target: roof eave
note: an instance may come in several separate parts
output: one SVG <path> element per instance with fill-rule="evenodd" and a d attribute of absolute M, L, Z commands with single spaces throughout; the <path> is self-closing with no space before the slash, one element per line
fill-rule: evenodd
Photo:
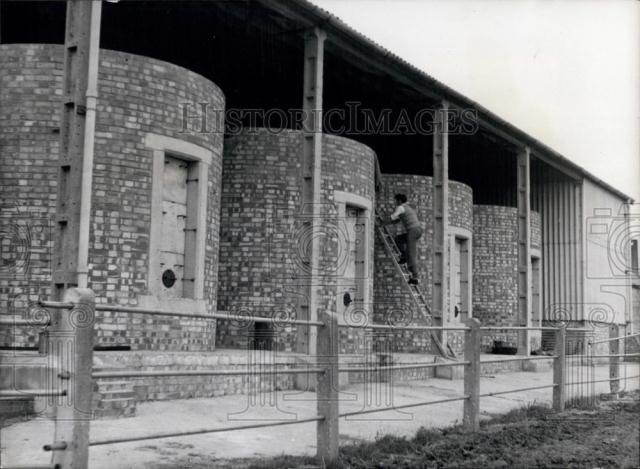
<path fill-rule="evenodd" d="M 631 197 L 602 180 L 543 143 L 492 112 L 431 76 L 373 41 L 348 25 L 331 13 L 306 0 L 257 0 L 268 8 L 305 24 L 308 28 L 319 27 L 325 30 L 332 39 L 340 45 L 346 45 L 363 53 L 371 54 L 371 58 L 380 67 L 394 70 L 402 74 L 402 81 L 409 84 L 418 92 L 432 99 L 443 99 L 460 108 L 472 108 L 478 111 L 479 125 L 516 146 L 529 146 L 533 155 L 575 179 L 583 177 L 591 180 L 627 202 L 635 202 Z"/>

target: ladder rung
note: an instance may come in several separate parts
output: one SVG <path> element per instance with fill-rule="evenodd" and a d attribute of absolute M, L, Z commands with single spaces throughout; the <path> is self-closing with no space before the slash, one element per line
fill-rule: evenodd
<path fill-rule="evenodd" d="M 384 226 L 378 226 L 378 230 L 382 238 L 384 246 L 387 252 L 391 256 L 395 266 L 404 279 L 412 295 L 415 305 L 421 312 L 426 323 L 430 325 L 437 323 L 439 318 L 434 317 L 424 296 L 417 285 L 408 284 L 408 281 L 411 277 L 406 265 L 400 264 L 399 260 L 402 255 L 393 237 Z M 443 356 L 449 355 L 445 347 L 441 343 L 436 343 L 437 348 Z"/>

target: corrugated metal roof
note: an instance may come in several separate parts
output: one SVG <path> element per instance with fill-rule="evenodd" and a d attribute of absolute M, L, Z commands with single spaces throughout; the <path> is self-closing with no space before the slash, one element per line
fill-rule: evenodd
<path fill-rule="evenodd" d="M 476 109 L 479 115 L 498 128 L 524 144 L 529 146 L 534 154 L 542 155 L 555 161 L 560 166 L 577 173 L 593 181 L 623 199 L 633 201 L 631 197 L 602 180 L 537 139 L 528 134 L 489 110 L 429 75 L 424 71 L 395 54 L 353 28 L 347 24 L 337 16 L 307 0 L 261 0 L 268 8 L 270 4 L 278 4 L 282 8 L 298 12 L 309 18 L 311 24 L 326 29 L 330 26 L 346 38 L 357 41 L 365 48 L 400 67 L 404 68 L 408 74 L 421 81 L 420 85 L 426 85 L 456 105 Z"/>

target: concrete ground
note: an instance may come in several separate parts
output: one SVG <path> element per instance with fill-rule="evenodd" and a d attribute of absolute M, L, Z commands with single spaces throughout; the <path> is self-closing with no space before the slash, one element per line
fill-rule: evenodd
<path fill-rule="evenodd" d="M 302 455 L 315 453 L 315 422 L 292 425 L 96 446 L 90 448 L 90 468 L 95 469 L 110 469 L 171 467 L 171 462 L 275 456 L 281 454 Z M 93 421 L 91 425 L 91 440 L 139 436 L 157 432 L 181 431 L 302 418 L 315 416 L 315 393 L 284 391 L 266 395 L 252 403 L 247 396 L 228 396 L 216 398 L 150 402 L 139 404 L 135 418 Z M 340 434 L 342 442 L 374 439 L 379 434 L 413 435 L 419 427 L 448 427 L 462 420 L 462 401 L 399 410 L 395 410 L 340 419 Z M 449 398 L 462 395 L 463 380 L 434 379 L 397 383 L 391 388 L 385 383 L 370 385 L 353 385 L 342 391 L 340 407 L 341 412 Z M 50 455 L 42 450 L 42 445 L 53 441 L 53 422 L 43 417 L 14 424 L 0 430 L 2 467 L 49 463 Z M 481 412 L 483 416 L 505 412 L 532 403 L 551 403 L 552 392 L 549 388 L 481 398 Z M 517 372 L 481 376 L 481 393 L 543 385 L 552 382 L 552 371 L 538 372 Z M 583 379 L 608 379 L 608 367 L 603 364 L 593 367 L 568 367 L 568 382 Z M 567 387 L 568 397 L 579 395 L 594 395 L 610 392 L 607 382 Z M 621 377 L 640 375 L 640 364 L 623 364 Z M 621 381 L 621 390 L 640 389 L 640 378 Z"/>

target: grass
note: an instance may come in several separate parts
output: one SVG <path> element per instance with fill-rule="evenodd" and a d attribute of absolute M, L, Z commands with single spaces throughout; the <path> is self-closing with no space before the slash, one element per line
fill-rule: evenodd
<path fill-rule="evenodd" d="M 581 409 L 573 409 L 561 414 L 554 413 L 548 406 L 530 405 L 490 419 L 482 423 L 480 432 L 473 434 L 467 433 L 459 426 L 438 430 L 421 428 L 412 439 L 388 435 L 380 437 L 374 442 L 345 445 L 341 447 L 339 460 L 334 468 L 474 468 L 530 468 L 639 467 L 638 434 L 640 406 L 636 395 L 633 401 L 604 403 L 593 412 L 585 412 Z M 284 456 L 264 461 L 249 462 L 245 467 L 253 469 L 310 468 L 324 468 L 329 466 L 320 465 L 310 457 L 297 457 Z"/>
<path fill-rule="evenodd" d="M 572 398 L 565 403 L 565 408 L 568 409 L 589 410 L 593 410 L 598 408 L 601 402 L 600 398 L 596 396 L 578 396 Z"/>
<path fill-rule="evenodd" d="M 640 468 L 639 432 L 640 394 L 636 391 L 617 401 L 601 401 L 597 407 L 591 406 L 596 400 L 589 401 L 587 408 L 580 399 L 568 402 L 575 407 L 559 414 L 544 405 L 529 405 L 482 421 L 480 432 L 468 434 L 460 425 L 442 429 L 421 429 L 411 438 L 388 435 L 381 436 L 372 442 L 342 442 L 338 461 L 332 467 L 318 462 L 314 457 L 284 456 L 267 459 L 223 460 L 203 457 L 197 461 L 174 460 L 168 465 L 156 466 L 161 468 L 218 469 L 293 469 L 436 468 L 440 469 L 557 468 Z"/>

